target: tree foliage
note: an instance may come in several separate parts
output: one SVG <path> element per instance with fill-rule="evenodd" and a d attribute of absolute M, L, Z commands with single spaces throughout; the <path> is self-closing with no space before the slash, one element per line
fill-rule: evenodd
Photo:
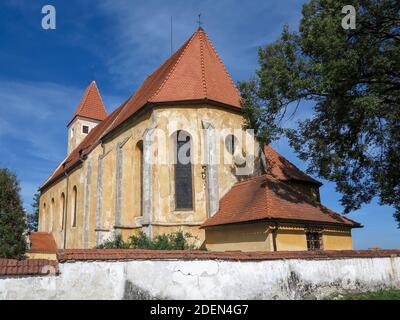
<path fill-rule="evenodd" d="M 26 245 L 25 234 L 25 214 L 20 196 L 20 190 L 19 183 L 15 175 L 7 169 L 0 169 L 0 258 L 8 258 L 21 259 L 25 257 Z"/>
<path fill-rule="evenodd" d="M 27 226 L 30 231 L 35 232 L 38 230 L 39 213 L 40 205 L 40 193 L 36 193 L 34 196 L 32 205 L 33 211 L 32 213 L 28 214 L 27 219 Z"/>
<path fill-rule="evenodd" d="M 259 67 L 254 77 L 239 84 L 244 99 L 243 106 L 247 126 L 255 129 L 258 137 L 263 142 L 267 144 L 285 134 L 300 158 L 308 161 L 308 172 L 336 183 L 337 190 L 342 194 L 341 202 L 346 213 L 360 208 L 362 204 L 370 202 L 376 196 L 382 204 L 393 206 L 396 210 L 395 216 L 400 225 L 400 2 L 396 0 L 358 0 L 354 1 L 322 0 L 313 0 L 303 6 L 303 15 L 298 32 L 291 32 L 285 27 L 279 40 L 259 49 Z M 314 102 L 312 116 L 305 120 L 300 120 L 296 128 L 285 128 L 281 121 L 292 107 L 296 113 L 302 111 L 302 99 Z M 341 24 L 343 18 L 342 7 L 351 4 L 356 8 L 356 29 L 344 30 Z"/>

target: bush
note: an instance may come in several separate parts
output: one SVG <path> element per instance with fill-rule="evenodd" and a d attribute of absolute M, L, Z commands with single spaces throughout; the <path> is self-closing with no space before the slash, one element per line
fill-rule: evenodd
<path fill-rule="evenodd" d="M 97 246 L 98 249 L 128 249 L 130 248 L 129 243 L 124 242 L 121 235 L 115 235 L 113 239 L 107 241 L 102 244 Z"/>
<path fill-rule="evenodd" d="M 126 249 L 130 248 L 135 249 L 163 250 L 205 250 L 205 247 L 198 247 L 191 243 L 190 239 L 195 239 L 196 238 L 189 233 L 185 233 L 180 231 L 174 233 L 158 235 L 154 239 L 150 239 L 142 230 L 138 236 L 131 236 L 128 242 L 123 241 L 121 235 L 116 235 L 113 239 L 102 244 L 96 248 L 103 249 Z"/>

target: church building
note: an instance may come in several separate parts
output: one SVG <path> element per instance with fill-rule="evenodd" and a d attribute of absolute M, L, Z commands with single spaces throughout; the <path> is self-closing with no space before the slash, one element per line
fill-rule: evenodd
<path fill-rule="evenodd" d="M 66 157 L 41 187 L 39 225 L 39 232 L 52 232 L 58 248 L 93 248 L 120 233 L 125 240 L 142 231 L 150 237 L 181 230 L 195 235 L 197 244 L 206 246 L 208 250 L 276 251 L 287 250 L 325 250 L 352 249 L 351 230 L 362 225 L 324 207 L 320 201 L 319 189 L 322 184 L 304 173 L 269 146 L 261 146 L 250 132 L 244 130 L 240 94 L 204 30 L 200 27 L 186 42 L 146 79 L 136 92 L 111 114 L 107 113 L 98 88 L 94 80 L 87 88 L 68 124 L 68 144 Z"/>

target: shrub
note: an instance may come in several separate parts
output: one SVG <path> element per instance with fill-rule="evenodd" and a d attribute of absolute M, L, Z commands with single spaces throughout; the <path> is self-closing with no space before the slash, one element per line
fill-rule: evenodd
<path fill-rule="evenodd" d="M 108 240 L 102 244 L 97 246 L 98 249 L 128 249 L 130 248 L 129 243 L 124 242 L 121 235 L 115 235 L 113 239 L 109 240 Z"/>
<path fill-rule="evenodd" d="M 205 247 L 199 247 L 191 243 L 191 239 L 197 238 L 188 233 L 180 231 L 168 234 L 157 235 L 154 239 L 150 239 L 142 230 L 138 236 L 131 236 L 128 242 L 123 241 L 121 235 L 116 235 L 113 239 L 106 242 L 101 245 L 97 246 L 97 248 L 102 249 L 126 249 L 130 248 L 135 249 L 163 250 L 205 250 Z"/>
<path fill-rule="evenodd" d="M 197 250 L 201 249 L 197 247 L 193 244 L 190 244 L 190 239 L 196 238 L 189 233 L 185 233 L 180 231 L 174 233 L 166 234 L 162 234 L 157 236 L 153 239 L 151 239 L 145 234 L 141 230 L 139 236 L 131 236 L 130 239 L 131 247 L 137 249 L 142 249 L 165 250 Z"/>

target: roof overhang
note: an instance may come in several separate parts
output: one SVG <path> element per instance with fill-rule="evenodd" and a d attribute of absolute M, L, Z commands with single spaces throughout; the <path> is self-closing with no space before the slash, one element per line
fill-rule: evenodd
<path fill-rule="evenodd" d="M 295 219 L 273 218 L 261 218 L 263 219 L 249 220 L 217 224 L 209 225 L 205 225 L 206 222 L 201 225 L 199 229 L 207 229 L 215 227 L 221 227 L 226 226 L 246 224 L 267 223 L 278 223 L 294 224 L 306 226 L 331 226 L 354 229 L 355 228 L 363 228 L 364 226 L 354 221 L 350 220 L 354 224 L 344 224 L 340 223 L 324 222 L 307 220 Z"/>

